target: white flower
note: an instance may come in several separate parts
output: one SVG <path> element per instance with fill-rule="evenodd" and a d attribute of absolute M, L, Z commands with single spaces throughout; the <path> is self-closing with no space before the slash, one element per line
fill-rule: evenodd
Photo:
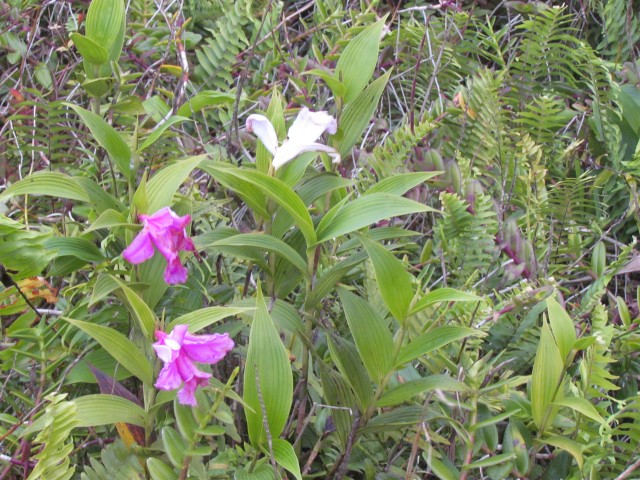
<path fill-rule="evenodd" d="M 324 111 L 314 112 L 309 111 L 307 107 L 303 107 L 289 129 L 287 139 L 282 145 L 278 146 L 278 139 L 274 128 L 269 119 L 262 115 L 253 114 L 248 117 L 246 123 L 247 131 L 255 134 L 263 144 L 274 156 L 272 164 L 276 170 L 302 153 L 311 151 L 324 152 L 333 158 L 334 163 L 340 163 L 340 155 L 334 148 L 315 142 L 325 131 L 331 134 L 335 134 L 337 130 L 337 124 L 336 119 Z"/>

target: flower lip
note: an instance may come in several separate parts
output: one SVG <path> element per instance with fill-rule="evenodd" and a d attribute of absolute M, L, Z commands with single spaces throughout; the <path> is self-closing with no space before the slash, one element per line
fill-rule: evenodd
<path fill-rule="evenodd" d="M 337 130 L 337 120 L 325 111 L 312 112 L 306 107 L 302 107 L 298 115 L 288 131 L 287 138 L 283 144 L 278 146 L 277 135 L 273 126 L 268 118 L 259 114 L 251 114 L 246 121 L 247 131 L 256 135 L 267 149 L 274 155 L 272 164 L 276 170 L 302 153 L 313 151 L 326 153 L 333 158 L 334 163 L 340 163 L 340 155 L 334 148 L 315 142 L 324 132 L 335 134 Z"/>

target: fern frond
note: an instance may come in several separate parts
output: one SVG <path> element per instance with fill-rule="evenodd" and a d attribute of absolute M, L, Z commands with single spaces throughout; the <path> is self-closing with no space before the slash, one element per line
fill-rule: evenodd
<path fill-rule="evenodd" d="M 573 19 L 571 15 L 564 13 L 565 7 L 556 7 L 541 9 L 517 27 L 522 33 L 521 42 L 510 69 L 514 89 L 522 94 L 527 95 L 550 88 L 556 91 L 566 90 L 567 86 L 577 88 L 576 77 L 580 76 L 580 71 L 576 68 L 574 54 L 580 44 L 578 40 L 574 35 L 577 31 L 571 25 Z"/>
<path fill-rule="evenodd" d="M 376 173 L 379 179 L 386 178 L 396 172 L 406 170 L 411 154 L 412 150 L 420 145 L 433 128 L 433 125 L 427 121 L 415 124 L 413 132 L 409 124 L 405 124 L 396 128 L 391 136 L 387 137 L 384 143 L 379 144 L 374 148 L 370 162 Z"/>
<path fill-rule="evenodd" d="M 602 31 L 602 39 L 597 48 L 599 52 L 608 57 L 608 59 L 620 64 L 635 59 L 635 46 L 640 40 L 640 24 L 637 17 L 637 11 L 633 11 L 634 7 L 633 3 L 626 0 L 609 0 L 598 2 L 598 11 L 603 22 Z"/>
<path fill-rule="evenodd" d="M 44 427 L 34 440 L 34 442 L 45 446 L 34 458 L 39 461 L 27 480 L 67 480 L 72 477 L 75 471 L 75 467 L 70 465 L 70 454 L 73 449 L 73 441 L 68 441 L 72 430 L 77 424 L 75 403 L 68 401 L 64 401 L 66 394 L 51 395 L 46 398 L 50 403 L 43 413 Z"/>

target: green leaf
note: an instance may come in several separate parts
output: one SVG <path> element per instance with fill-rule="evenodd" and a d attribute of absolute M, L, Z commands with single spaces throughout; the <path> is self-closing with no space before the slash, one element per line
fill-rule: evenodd
<path fill-rule="evenodd" d="M 111 278 L 116 282 L 124 295 L 126 305 L 129 311 L 136 320 L 140 329 L 147 338 L 152 339 L 157 321 L 154 313 L 151 309 L 140 296 L 124 283 L 112 276 Z"/>
<path fill-rule="evenodd" d="M 376 403 L 376 407 L 382 407 L 395 406 L 404 402 L 419 394 L 425 393 L 434 390 L 450 391 L 455 392 L 468 390 L 468 388 L 463 382 L 453 379 L 447 375 L 430 375 L 430 376 L 405 382 L 385 392 Z"/>
<path fill-rule="evenodd" d="M 321 361 L 316 363 L 321 382 L 324 396 L 329 405 L 339 408 L 332 409 L 331 415 L 333 419 L 340 442 L 343 448 L 346 446 L 353 421 L 353 413 L 352 408 L 356 401 L 353 393 L 347 382 L 342 375 L 328 367 L 324 362 Z"/>
<path fill-rule="evenodd" d="M 547 297 L 547 306 L 550 326 L 563 363 L 567 360 L 568 356 L 571 352 L 576 341 L 576 335 L 575 328 L 571 319 L 567 313 L 552 297 Z"/>
<path fill-rule="evenodd" d="M 72 401 L 76 404 L 77 412 L 78 427 L 93 427 L 103 425 L 112 425 L 118 423 L 126 423 L 146 427 L 148 422 L 147 413 L 139 406 L 129 400 L 119 396 L 100 394 L 94 394 L 77 398 Z"/>
<path fill-rule="evenodd" d="M 216 306 L 201 309 L 191 312 L 176 318 L 169 323 L 166 328 L 170 332 L 176 325 L 183 324 L 189 325 L 189 332 L 194 333 L 212 324 L 230 316 L 241 314 L 255 309 L 248 307 L 232 307 Z"/>
<path fill-rule="evenodd" d="M 398 366 L 409 362 L 421 356 L 431 352 L 450 343 L 469 336 L 485 336 L 484 332 L 470 328 L 452 325 L 445 325 L 424 333 L 410 342 L 401 349 L 397 362 Z"/>
<path fill-rule="evenodd" d="M 88 262 L 100 262 L 104 260 L 104 257 L 102 253 L 94 243 L 84 238 L 78 237 L 50 237 L 45 240 L 43 244 L 48 249 L 54 250 L 57 256 L 72 256 Z"/>
<path fill-rule="evenodd" d="M 63 317 L 63 319 L 83 331 L 94 339 L 116 360 L 125 368 L 147 385 L 153 384 L 153 372 L 150 362 L 134 343 L 126 337 L 112 328 L 107 327 L 95 324 Z"/>
<path fill-rule="evenodd" d="M 195 432 L 199 429 L 199 424 L 194 415 L 194 408 L 190 406 L 180 404 L 176 397 L 174 401 L 174 415 L 178 429 L 182 436 L 187 439 L 193 439 Z"/>
<path fill-rule="evenodd" d="M 484 419 L 473 424 L 469 429 L 470 432 L 474 432 L 478 430 L 486 427 L 495 425 L 500 422 L 504 420 L 509 418 L 522 410 L 519 406 L 512 409 L 508 410 L 496 415 L 490 415 L 487 410 L 488 418 Z"/>
<path fill-rule="evenodd" d="M 298 458 L 292 445 L 284 439 L 274 438 L 272 441 L 272 446 L 274 458 L 278 464 L 290 472 L 298 480 L 302 480 L 302 476 L 299 465 Z"/>
<path fill-rule="evenodd" d="M 121 52 L 124 39 L 126 23 L 125 12 L 125 5 L 123 0 L 92 0 L 87 12 L 86 23 L 86 36 L 92 40 L 97 44 L 102 46 L 109 52 L 109 60 L 113 61 L 117 61 Z"/>
<path fill-rule="evenodd" d="M 81 361 L 74 366 L 65 378 L 65 383 L 69 384 L 78 383 L 97 383 L 95 376 L 89 368 L 89 364 L 98 370 L 118 381 L 131 377 L 132 375 L 123 365 L 112 357 L 107 351 L 102 348 L 97 348 L 85 355 Z"/>
<path fill-rule="evenodd" d="M 361 241 L 366 250 L 373 265 L 376 279 L 382 297 L 388 309 L 398 322 L 402 324 L 406 318 L 413 297 L 414 288 L 412 284 L 412 277 L 406 270 L 404 264 L 400 261 L 390 252 L 380 245 L 362 236 Z"/>
<path fill-rule="evenodd" d="M 197 168 L 207 155 L 199 155 L 179 160 L 163 168 L 154 175 L 146 184 L 146 190 L 148 202 L 147 211 L 139 213 L 153 213 L 164 207 L 171 205 L 173 201 L 174 194 L 184 182 L 195 168 Z"/>
<path fill-rule="evenodd" d="M 176 115 L 184 117 L 188 117 L 208 107 L 221 105 L 232 104 L 236 98 L 235 94 L 227 92 L 221 92 L 206 90 L 198 93 L 189 99 L 177 110 Z"/>
<path fill-rule="evenodd" d="M 556 435 L 545 437 L 545 438 L 539 442 L 546 444 L 559 448 L 567 452 L 574 457 L 580 469 L 584 468 L 583 467 L 584 461 L 582 450 L 583 452 L 583 446 L 579 444 L 579 443 L 568 438 Z"/>
<path fill-rule="evenodd" d="M 267 208 L 268 201 L 264 193 L 259 189 L 255 188 L 252 184 L 233 175 L 228 165 L 210 161 L 204 161 L 200 168 L 208 173 L 220 183 L 230 190 L 236 192 L 253 212 L 254 216 L 264 219 L 270 218 L 270 214 Z"/>
<path fill-rule="evenodd" d="M 535 423 L 541 432 L 545 431 L 546 426 L 552 423 L 558 408 L 551 408 L 552 402 L 562 400 L 562 388 L 558 388 L 563 370 L 564 361 L 555 342 L 547 321 L 544 320 L 533 366 L 531 386 L 531 396 L 532 416 Z"/>
<path fill-rule="evenodd" d="M 447 287 L 431 291 L 421 298 L 413 307 L 410 314 L 414 314 L 422 310 L 435 303 L 448 302 L 473 302 L 482 301 L 482 298 L 472 294 Z"/>
<path fill-rule="evenodd" d="M 337 335 L 330 335 L 327 339 L 331 357 L 340 372 L 349 383 L 355 394 L 358 406 L 361 412 L 366 412 L 370 405 L 374 395 L 371 378 L 367 372 L 360 358 L 357 348 L 350 342 Z"/>
<path fill-rule="evenodd" d="M 322 301 L 326 295 L 330 292 L 346 273 L 350 271 L 355 266 L 367 259 L 367 252 L 361 251 L 352 255 L 332 266 L 324 272 L 322 276 L 318 279 L 316 284 L 305 300 L 308 308 L 312 308 Z"/>
<path fill-rule="evenodd" d="M 87 232 L 106 228 L 110 228 L 118 226 L 134 226 L 129 224 L 123 214 L 115 210 L 111 209 L 106 209 L 108 210 L 103 211 L 98 218 L 94 220 L 90 227 L 84 231 Z"/>
<path fill-rule="evenodd" d="M 349 102 L 357 96 L 365 87 L 371 78 L 377 62 L 380 43 L 386 17 L 366 28 L 351 40 L 340 56 L 335 69 L 335 78 L 343 84 L 346 90 L 345 101 Z"/>
<path fill-rule="evenodd" d="M 285 183 L 280 180 L 257 171 L 234 168 L 224 167 L 219 164 L 208 163 L 208 170 L 216 178 L 216 172 L 224 172 L 256 187 L 266 195 L 273 199 L 282 208 L 289 213 L 305 238 L 308 246 L 313 246 L 316 242 L 316 238 L 312 220 L 306 207 L 298 195 Z M 245 193 L 235 189 L 233 185 L 225 185 L 229 188 L 231 188 L 241 193 Z"/>
<path fill-rule="evenodd" d="M 176 430 L 171 427 L 167 426 L 161 429 L 161 436 L 164 447 L 164 451 L 166 452 L 169 459 L 174 466 L 181 468 L 185 457 L 188 446 L 186 442 Z"/>
<path fill-rule="evenodd" d="M 138 148 L 137 152 L 139 153 L 155 143 L 168 128 L 177 123 L 181 123 L 186 121 L 190 121 L 190 119 L 185 117 L 177 116 L 173 116 L 156 128 L 149 134 Z"/>
<path fill-rule="evenodd" d="M 416 172 L 397 174 L 385 178 L 368 188 L 362 195 L 368 195 L 379 192 L 392 194 L 395 195 L 403 195 L 410 190 L 425 182 L 429 179 L 442 173 L 444 173 L 437 171 L 432 172 Z"/>
<path fill-rule="evenodd" d="M 327 85 L 331 90 L 335 97 L 340 97 L 344 98 L 347 90 L 344 84 L 339 80 L 336 77 L 333 73 L 324 70 L 318 69 L 312 69 L 300 73 L 301 76 L 308 75 L 312 75 L 322 79 Z M 367 84 L 368 78 L 362 86 L 361 89 Z"/>
<path fill-rule="evenodd" d="M 99 301 L 105 298 L 111 293 L 119 288 L 119 284 L 114 277 L 106 274 L 99 274 L 95 282 L 89 304 L 90 307 Z"/>
<path fill-rule="evenodd" d="M 516 458 L 515 453 L 505 453 L 501 454 L 490 456 L 484 459 L 478 460 L 462 467 L 462 470 L 469 470 L 479 468 L 486 468 L 495 465 L 501 464 L 507 462 Z"/>
<path fill-rule="evenodd" d="M 595 408 L 594 405 L 584 398 L 574 397 L 567 397 L 553 402 L 555 405 L 567 407 L 605 426 L 605 421 Z"/>
<path fill-rule="evenodd" d="M 210 245 L 211 247 L 222 246 L 238 246 L 255 247 L 275 252 L 288 261 L 306 276 L 308 274 L 306 261 L 301 257 L 299 253 L 290 246 L 281 240 L 266 234 L 254 233 L 256 234 L 241 234 L 219 240 Z"/>
<path fill-rule="evenodd" d="M 89 38 L 82 35 L 76 32 L 74 32 L 69 36 L 85 61 L 93 64 L 100 65 L 109 62 L 108 52 L 101 46 Z"/>
<path fill-rule="evenodd" d="M 378 78 L 355 98 L 347 103 L 342 113 L 338 122 L 339 132 L 342 136 L 337 149 L 342 157 L 346 157 L 349 153 L 368 125 L 377 107 L 380 98 L 385 88 L 391 73 L 390 69 L 386 74 Z"/>
<path fill-rule="evenodd" d="M 287 420 L 291 406 L 293 393 L 293 383 L 292 372 L 287 352 L 283 344 L 265 305 L 260 288 L 258 288 L 256 304 L 257 309 L 251 327 L 244 376 L 244 401 L 254 410 L 245 409 L 248 432 L 251 444 L 257 448 L 260 444 L 265 444 L 267 439 L 263 421 L 263 408 L 260 401 L 262 399 L 269 429 L 272 438 L 278 438 L 282 432 Z"/>
<path fill-rule="evenodd" d="M 518 422 L 510 421 L 505 430 L 503 438 L 503 449 L 505 453 L 515 453 L 516 457 L 514 462 L 517 472 L 524 476 L 529 469 L 529 456 L 526 442 L 518 426 Z"/>
<path fill-rule="evenodd" d="M 459 480 L 461 477 L 460 473 L 452 463 L 448 462 L 446 463 L 436 458 L 432 455 L 427 455 L 427 462 L 429 466 L 440 480 Z"/>
<path fill-rule="evenodd" d="M 98 143 L 105 149 L 116 165 L 121 173 L 128 177 L 131 175 L 131 164 L 132 154 L 130 148 L 117 131 L 98 115 L 73 104 L 65 103 L 71 108 L 80 116 L 82 120 L 87 126 Z"/>
<path fill-rule="evenodd" d="M 89 204 L 95 209 L 96 213 L 101 213 L 108 209 L 113 209 L 117 211 L 124 211 L 125 209 L 124 205 L 117 199 L 108 193 L 99 185 L 94 181 L 87 177 L 76 177 L 75 179 L 78 185 L 80 185 L 85 191 L 87 195 Z"/>
<path fill-rule="evenodd" d="M 0 200 L 17 195 L 24 195 L 28 194 L 37 195 L 43 195 L 87 202 L 91 200 L 84 188 L 73 177 L 57 172 L 37 172 L 18 181 L 7 188 L 0 196 Z"/>
<path fill-rule="evenodd" d="M 433 211 L 435 210 L 423 204 L 406 198 L 384 193 L 376 193 L 369 195 L 362 196 L 344 205 L 339 204 L 332 208 L 319 223 L 317 230 L 317 244 L 355 231 L 387 218 L 420 212 Z"/>
<path fill-rule="evenodd" d="M 96 97 L 101 97 L 107 94 L 112 88 L 115 82 L 114 78 L 104 77 L 98 78 L 90 78 L 86 80 L 82 83 L 82 86 L 89 95 Z M 106 64 L 105 67 L 109 67 Z"/>
<path fill-rule="evenodd" d="M 146 461 L 147 468 L 149 472 L 151 480 L 178 480 L 178 475 L 170 466 L 158 459 L 153 457 L 149 457 Z"/>
<path fill-rule="evenodd" d="M 53 85 L 53 81 L 50 70 L 46 62 L 39 62 L 35 67 L 34 72 L 34 76 L 38 83 L 42 86 L 48 91 Z"/>
<path fill-rule="evenodd" d="M 251 473 L 250 473 L 245 470 L 236 470 L 234 473 L 234 480 L 274 480 L 275 478 L 273 469 L 271 465 L 267 463 L 263 463 L 254 468 Z"/>
<path fill-rule="evenodd" d="M 392 358 L 394 347 L 392 337 L 386 322 L 368 302 L 343 288 L 337 288 L 350 331 L 353 337 L 362 361 L 372 379 L 379 384 L 392 367 Z"/>

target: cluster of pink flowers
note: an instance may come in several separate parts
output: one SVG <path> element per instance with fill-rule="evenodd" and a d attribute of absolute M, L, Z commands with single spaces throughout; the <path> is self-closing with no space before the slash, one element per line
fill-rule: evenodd
<path fill-rule="evenodd" d="M 158 341 L 152 345 L 157 355 L 164 363 L 155 385 L 157 389 L 168 390 L 180 389 L 178 393 L 178 401 L 182 404 L 196 406 L 195 392 L 198 386 L 206 386 L 211 375 L 198 369 L 194 363 L 216 364 L 235 346 L 228 334 L 200 335 L 189 334 L 187 325 L 178 325 L 168 334 L 159 330 L 154 333 Z M 179 255 L 181 251 L 195 251 L 193 241 L 187 236 L 186 227 L 190 221 L 190 215 L 179 217 L 168 206 L 151 215 L 138 215 L 144 228 L 124 251 L 123 256 L 129 263 L 138 264 L 150 259 L 156 249 L 165 257 L 167 264 L 164 274 L 165 281 L 169 284 L 184 283 L 189 272 L 181 262 Z"/>
<path fill-rule="evenodd" d="M 167 264 L 164 274 L 165 281 L 169 284 L 185 283 L 189 271 L 181 263 L 179 255 L 180 251 L 195 251 L 193 241 L 187 236 L 186 227 L 191 219 L 189 215 L 181 217 L 176 214 L 168 206 L 151 215 L 138 215 L 144 227 L 130 245 L 123 251 L 123 258 L 133 264 L 139 264 L 151 258 L 154 253 L 154 247 L 166 258 Z"/>
<path fill-rule="evenodd" d="M 214 364 L 219 361 L 235 346 L 228 334 L 194 335 L 188 333 L 188 325 L 177 325 L 170 334 L 156 330 L 155 335 L 158 341 L 152 345 L 157 355 L 165 364 L 159 375 L 155 385 L 157 389 L 172 390 L 182 387 L 178 393 L 178 401 L 182 404 L 196 406 L 195 392 L 198 386 L 206 386 L 211 375 L 198 369 L 193 362 Z"/>

